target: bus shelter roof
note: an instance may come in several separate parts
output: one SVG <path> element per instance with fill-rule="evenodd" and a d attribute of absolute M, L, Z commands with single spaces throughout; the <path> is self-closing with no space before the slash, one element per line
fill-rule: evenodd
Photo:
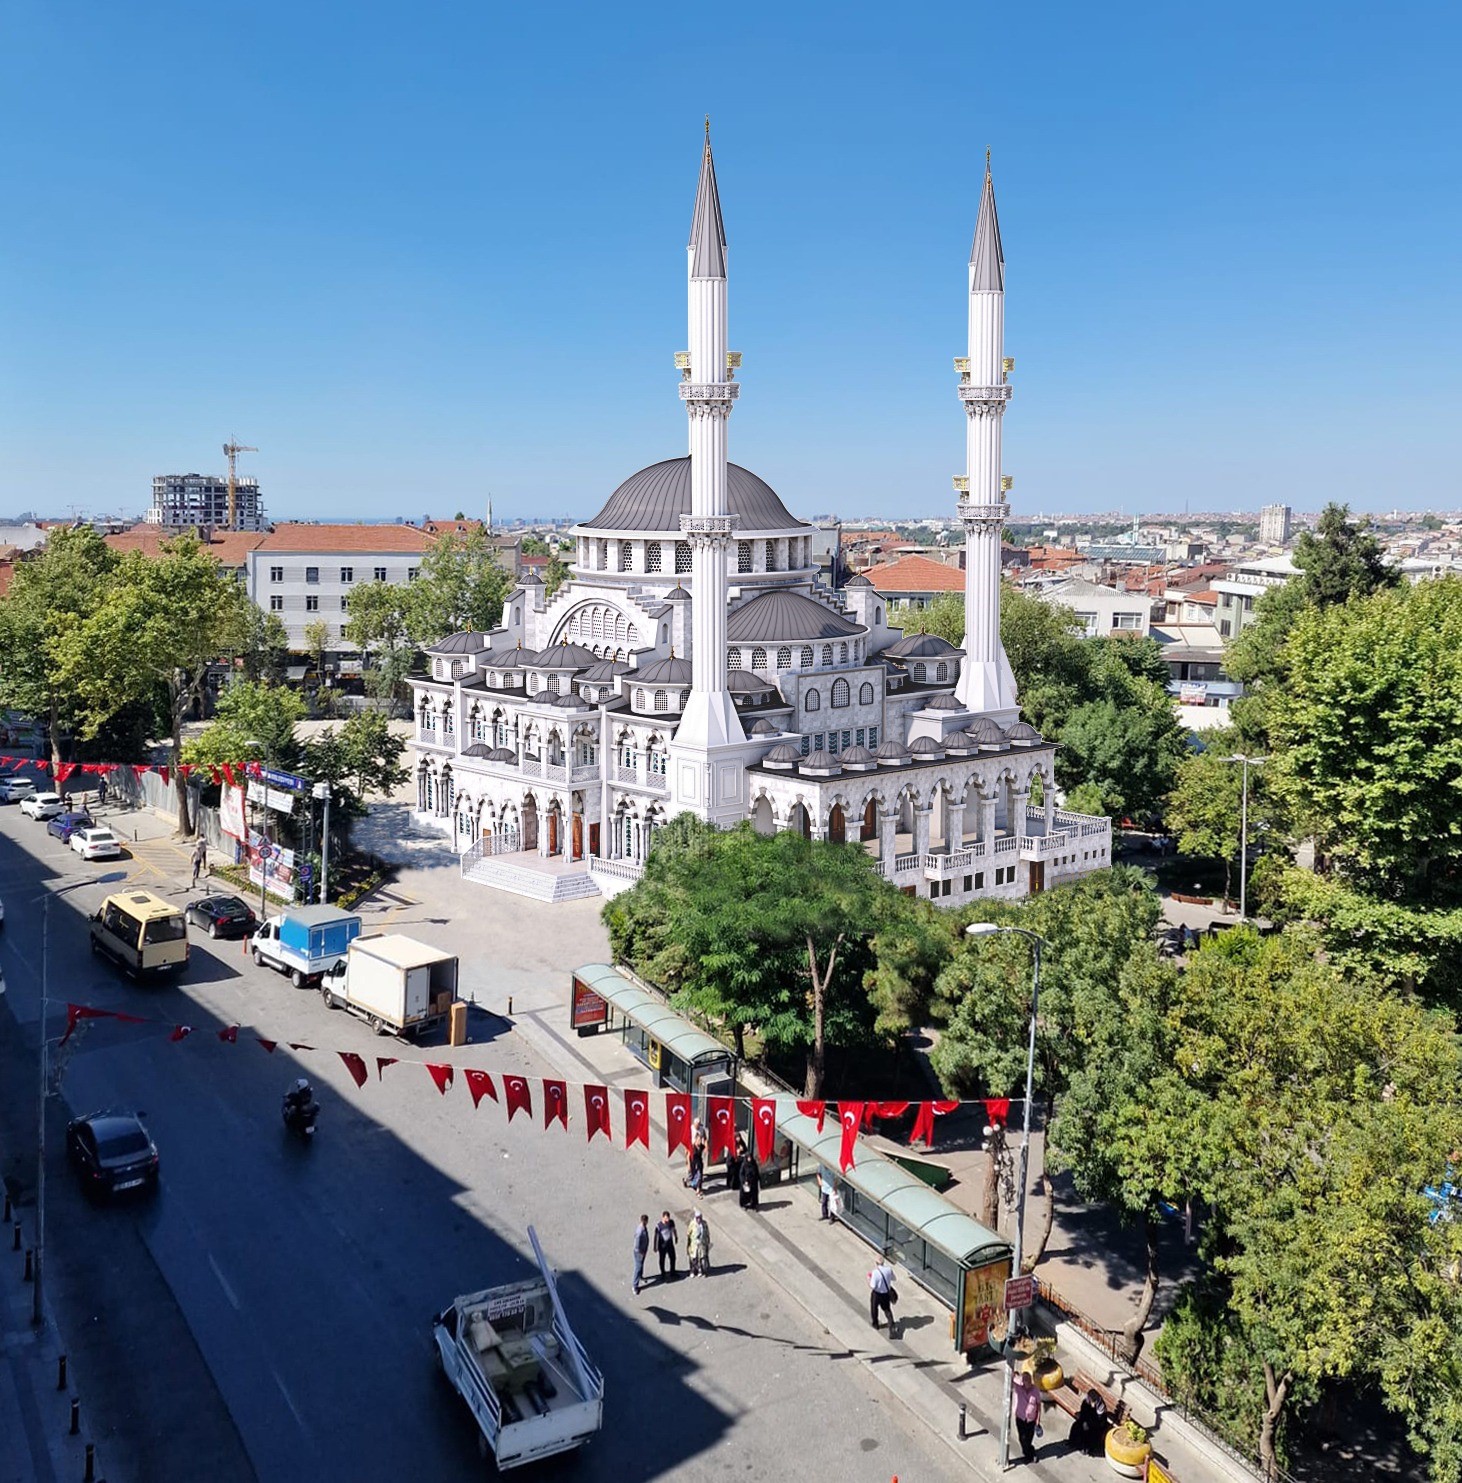
<path fill-rule="evenodd" d="M 623 1016 L 641 1027 L 675 1057 L 691 1065 L 700 1065 L 716 1060 L 734 1061 L 734 1052 L 729 1047 L 692 1024 L 657 996 L 627 978 L 612 965 L 590 964 L 576 969 L 576 976 Z"/>

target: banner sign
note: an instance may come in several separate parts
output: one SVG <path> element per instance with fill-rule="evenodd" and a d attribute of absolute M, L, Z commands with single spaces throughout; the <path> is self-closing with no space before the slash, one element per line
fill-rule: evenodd
<path fill-rule="evenodd" d="M 1183 705 L 1205 705 L 1207 698 L 1207 684 L 1199 683 L 1185 682 L 1180 685 L 1179 703 Z"/>
<path fill-rule="evenodd" d="M 247 846 L 250 881 L 257 886 L 262 886 L 267 893 L 288 902 L 295 900 L 295 856 L 293 850 L 283 849 L 256 832 L 250 831 Z"/>
<path fill-rule="evenodd" d="M 960 1285 L 957 1330 L 960 1336 L 959 1349 L 966 1354 L 989 1342 L 992 1321 L 1004 1316 L 1004 1291 L 1011 1274 L 1011 1259 L 1007 1257 L 985 1265 L 963 1271 Z"/>
<path fill-rule="evenodd" d="M 225 786 L 221 791 L 220 818 L 220 827 L 225 834 L 237 840 L 242 841 L 247 839 L 248 833 L 245 817 L 244 790 L 235 786 Z"/>
<path fill-rule="evenodd" d="M 309 787 L 309 782 L 295 775 L 263 768 L 261 772 L 262 777 L 276 788 L 292 790 L 296 792 L 306 791 Z"/>
<path fill-rule="evenodd" d="M 288 815 L 293 812 L 295 800 L 293 793 L 281 791 L 276 787 L 267 787 L 261 782 L 250 780 L 248 787 L 248 795 L 250 802 Z"/>
<path fill-rule="evenodd" d="M 575 975 L 572 982 L 571 1027 L 577 1030 L 588 1028 L 597 1028 L 607 1023 L 608 1009 L 607 1001 Z"/>

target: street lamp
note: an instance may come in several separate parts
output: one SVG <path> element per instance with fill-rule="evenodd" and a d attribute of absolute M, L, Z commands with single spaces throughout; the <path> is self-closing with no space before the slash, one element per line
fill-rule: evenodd
<path fill-rule="evenodd" d="M 44 1264 L 46 1197 L 46 1104 L 48 1093 L 49 1057 L 47 1031 L 49 1000 L 49 913 L 51 900 L 82 886 L 111 883 L 125 879 L 125 871 L 114 871 L 98 877 L 79 880 L 55 890 L 47 890 L 43 898 L 42 933 L 41 1004 L 39 1024 L 38 1068 L 37 1193 L 36 1238 L 33 1271 L 34 1280 L 32 1322 L 38 1325 L 44 1321 Z"/>
<path fill-rule="evenodd" d="M 263 792 L 261 842 L 259 850 L 261 881 L 260 923 L 264 923 L 267 917 L 267 907 L 266 894 L 269 869 L 269 856 L 270 842 L 268 836 L 269 798 L 269 784 L 267 776 L 260 781 Z M 272 748 L 268 742 L 250 738 L 245 744 L 252 751 L 265 754 L 266 773 L 272 771 Z"/>
<path fill-rule="evenodd" d="M 1246 903 L 1247 869 L 1247 826 L 1250 766 L 1258 766 L 1267 761 L 1267 757 L 1253 757 L 1243 754 L 1236 754 L 1221 760 L 1242 763 L 1240 890 L 1240 908 L 1239 917 L 1241 922 L 1247 919 Z"/>
<path fill-rule="evenodd" d="M 1027 1068 L 1022 1137 L 1018 1160 L 1016 1219 L 1015 1223 L 1013 1276 L 1021 1275 L 1023 1256 L 1023 1239 L 1033 1092 L 1033 1079 L 1042 954 L 1047 941 L 1029 929 L 984 922 L 968 924 L 964 932 L 971 937 L 985 937 L 997 935 L 1018 935 L 1030 940 L 1033 950 L 1033 974 L 1028 1043 Z M 1002 1470 L 1010 1467 L 1009 1438 L 1013 1391 L 1013 1365 L 1007 1360 L 1001 1423 L 999 1454 Z"/>

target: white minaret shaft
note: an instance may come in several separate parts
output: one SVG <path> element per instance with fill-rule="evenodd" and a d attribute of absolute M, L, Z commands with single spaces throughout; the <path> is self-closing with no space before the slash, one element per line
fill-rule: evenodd
<path fill-rule="evenodd" d="M 744 734 L 726 686 L 727 553 L 735 518 L 729 512 L 727 421 L 740 387 L 733 381 L 728 364 L 728 293 L 725 237 L 708 127 L 688 247 L 688 360 L 678 392 L 688 412 L 692 502 L 691 514 L 681 518 L 682 530 L 692 547 L 692 693 L 676 735 L 681 744 L 708 747 L 744 740 Z"/>
<path fill-rule="evenodd" d="M 968 357 L 960 363 L 959 395 L 967 415 L 966 490 L 959 506 L 966 537 L 964 661 L 956 695 L 967 708 L 982 713 L 1014 711 L 1017 703 L 1013 680 L 1000 643 L 1001 534 L 1008 511 L 1002 491 L 1001 431 L 1003 415 L 1011 390 L 1004 377 L 1003 357 L 1004 266 L 992 180 L 987 164 L 968 270 Z"/>

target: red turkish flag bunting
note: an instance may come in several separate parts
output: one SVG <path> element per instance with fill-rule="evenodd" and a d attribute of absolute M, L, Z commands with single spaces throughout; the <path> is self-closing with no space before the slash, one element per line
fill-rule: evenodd
<path fill-rule="evenodd" d="M 585 1111 L 587 1131 L 586 1140 L 591 1142 L 596 1133 L 602 1132 L 612 1144 L 608 1098 L 608 1090 L 606 1086 L 589 1084 L 584 1086 Z"/>
<path fill-rule="evenodd" d="M 666 1102 L 668 1154 L 673 1155 L 679 1147 L 690 1148 L 691 1134 L 691 1119 L 690 1096 L 684 1093 L 666 1093 Z"/>
<path fill-rule="evenodd" d="M 358 1054 L 351 1052 L 337 1052 L 356 1084 L 358 1088 L 363 1087 L 367 1079 L 368 1073 L 364 1059 Z"/>
<path fill-rule="evenodd" d="M 531 1095 L 527 1079 L 521 1076 L 504 1074 L 503 1079 L 505 1091 L 508 1121 L 511 1121 L 518 1110 L 523 1110 L 532 1116 Z"/>
<path fill-rule="evenodd" d="M 855 1165 L 854 1151 L 857 1134 L 863 1118 L 864 1104 L 857 1102 L 839 1102 L 838 1108 L 842 1131 L 840 1158 L 840 1168 L 844 1173 Z"/>
<path fill-rule="evenodd" d="M 926 1148 L 932 1149 L 934 1145 L 934 1119 L 936 1114 L 943 1115 L 956 1111 L 960 1105 L 957 1101 L 920 1102 L 910 1137 L 910 1145 L 922 1140 Z"/>
<path fill-rule="evenodd" d="M 289 1042 L 289 1048 L 298 1051 L 312 1051 L 316 1048 L 312 1046 L 304 1043 Z"/>
<path fill-rule="evenodd" d="M 718 1156 L 724 1155 L 728 1159 L 735 1156 L 735 1128 L 734 1101 L 731 1097 L 713 1096 L 708 1099 L 709 1123 L 709 1158 L 713 1163 Z"/>
<path fill-rule="evenodd" d="M 60 1041 L 63 1045 L 73 1032 L 78 1022 L 83 1019 L 98 1018 L 112 1018 L 129 1023 L 144 1023 L 141 1017 L 120 1012 L 93 1008 L 89 1006 L 67 1003 L 67 1029 Z"/>
<path fill-rule="evenodd" d="M 822 1133 L 825 1123 L 826 1105 L 824 1101 L 798 1100 L 795 1104 L 799 1112 L 808 1117 L 815 1117 L 817 1121 L 817 1132 Z"/>
<path fill-rule="evenodd" d="M 34 764 L 41 772 L 50 772 L 52 765 L 50 759 L 38 759 Z"/>
<path fill-rule="evenodd" d="M 235 1024 L 222 1028 L 217 1031 L 217 1035 L 220 1040 L 232 1044 L 236 1044 L 238 1033 L 240 1026 Z"/>
<path fill-rule="evenodd" d="M 276 1048 L 277 1042 L 273 1040 L 257 1037 L 256 1038 L 257 1043 L 267 1052 L 272 1054 Z"/>
<path fill-rule="evenodd" d="M 775 1102 L 769 1098 L 752 1098 L 752 1109 L 757 1157 L 762 1164 L 769 1163 L 773 1157 L 775 1145 Z"/>
<path fill-rule="evenodd" d="M 226 762 L 221 764 L 221 770 L 227 782 L 231 786 L 236 786 L 232 764 Z"/>
<path fill-rule="evenodd" d="M 211 776 L 211 780 L 214 785 L 219 785 L 221 780 L 219 769 L 209 764 L 209 771 Z"/>
<path fill-rule="evenodd" d="M 626 1137 L 626 1148 L 637 1142 L 649 1148 L 649 1107 L 648 1092 L 641 1090 L 625 1090 L 623 1094 Z"/>
<path fill-rule="evenodd" d="M 69 777 L 76 771 L 76 764 L 72 763 L 63 763 L 56 766 L 55 773 L 55 777 L 58 784 L 64 784 Z"/>
<path fill-rule="evenodd" d="M 474 1109 L 478 1106 L 484 1095 L 496 1102 L 498 1098 L 491 1076 L 483 1071 L 464 1067 L 464 1077 L 472 1097 Z"/>
<path fill-rule="evenodd" d="M 987 1116 L 991 1124 L 997 1124 L 1003 1126 L 1007 1123 L 1011 1104 L 1009 1098 L 1001 1098 L 997 1099 L 985 1099 L 985 1105 Z"/>
<path fill-rule="evenodd" d="M 184 1024 L 178 1024 L 173 1030 L 169 1038 L 171 1042 L 175 1043 L 184 1040 L 188 1035 L 192 1033 L 192 1027 Z"/>
<path fill-rule="evenodd" d="M 905 1114 L 912 1104 L 908 1101 L 886 1101 L 875 1104 L 874 1114 L 877 1118 L 884 1119 L 898 1118 Z"/>
<path fill-rule="evenodd" d="M 567 1129 L 566 1084 L 560 1080 L 543 1079 L 545 1101 L 544 1110 L 544 1125 L 546 1129 L 555 1119 Z"/>
<path fill-rule="evenodd" d="M 144 765 L 132 764 L 131 767 L 135 778 L 140 781 L 141 777 L 147 772 L 151 770 L 150 766 Z"/>
<path fill-rule="evenodd" d="M 170 782 L 171 775 L 170 769 L 167 765 L 159 765 L 157 769 L 166 787 Z"/>
<path fill-rule="evenodd" d="M 444 1095 L 453 1083 L 454 1075 L 454 1069 L 452 1065 L 444 1063 L 425 1063 L 427 1069 L 440 1094 Z"/>
<path fill-rule="evenodd" d="M 382 1080 L 384 1069 L 388 1066 L 397 1063 L 399 1058 L 393 1057 L 379 1056 L 375 1058 L 376 1062 L 378 1076 L 378 1081 Z"/>

